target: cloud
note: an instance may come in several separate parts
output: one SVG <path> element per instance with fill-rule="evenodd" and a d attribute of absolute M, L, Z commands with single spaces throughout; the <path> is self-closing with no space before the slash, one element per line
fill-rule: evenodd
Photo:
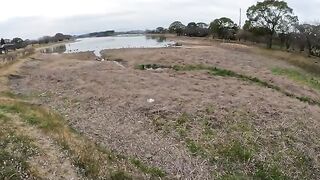
<path fill-rule="evenodd" d="M 0 36 L 10 38 L 18 36 L 25 38 L 36 38 L 45 35 L 52 35 L 58 32 L 73 34 L 112 29 L 118 30 L 147 29 L 155 28 L 159 26 L 167 27 L 172 21 L 179 20 L 186 24 L 191 21 L 208 23 L 217 18 L 225 16 L 230 18 L 237 22 L 239 18 L 239 9 L 243 8 L 243 17 L 245 17 L 245 11 L 248 7 L 256 2 L 256 0 L 241 0 L 237 1 L 231 0 L 169 0 L 165 1 L 161 0 L 86 0 L 29 0 L 27 1 L 13 0 L 2 2 L 2 6 L 0 20 Z M 316 0 L 300 1 L 302 0 L 288 0 L 288 4 L 292 7 L 302 22 L 309 22 L 317 20 L 317 13 L 320 2 Z"/>

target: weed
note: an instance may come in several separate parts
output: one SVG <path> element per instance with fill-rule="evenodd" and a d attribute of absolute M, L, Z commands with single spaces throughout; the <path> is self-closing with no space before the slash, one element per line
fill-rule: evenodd
<path fill-rule="evenodd" d="M 193 140 L 187 138 L 186 141 L 186 145 L 188 149 L 192 154 L 192 155 L 196 156 L 200 156 L 205 158 L 207 156 L 207 152 L 206 151 L 202 146 L 198 144 Z"/>
<path fill-rule="evenodd" d="M 177 129 L 180 139 L 183 139 L 187 137 L 187 133 L 186 128 L 182 127 L 184 128 L 180 127 L 178 127 Z"/>
<path fill-rule="evenodd" d="M 212 139 L 215 134 L 211 127 L 211 125 L 208 119 L 204 118 L 203 123 L 203 127 L 204 131 L 203 129 L 203 134 L 207 140 L 208 140 Z"/>
<path fill-rule="evenodd" d="M 232 161 L 236 161 L 243 162 L 243 163 L 247 162 L 253 157 L 253 153 L 252 150 L 247 149 L 246 147 L 242 145 L 239 141 L 234 141 L 231 145 L 222 151 L 222 154 Z"/>
<path fill-rule="evenodd" d="M 155 167 L 151 167 L 147 166 L 140 161 L 140 160 L 132 158 L 131 161 L 132 164 L 143 172 L 147 174 L 149 174 L 155 177 L 163 177 L 167 174 L 165 172 L 160 169 Z"/>
<path fill-rule="evenodd" d="M 296 151 L 292 151 L 291 154 L 294 158 L 294 162 L 295 166 L 299 169 L 300 174 L 300 178 L 302 179 L 306 177 L 313 177 L 318 176 L 313 172 L 319 172 L 319 169 L 318 169 L 314 166 L 313 159 L 309 157 L 309 156 L 302 152 Z"/>
<path fill-rule="evenodd" d="M 25 116 L 24 120 L 28 122 L 26 123 L 28 123 L 32 125 L 36 125 L 40 124 L 41 120 L 40 122 L 40 119 L 33 115 L 29 115 L 31 116 Z"/>
<path fill-rule="evenodd" d="M 136 65 L 135 68 L 136 69 L 140 70 L 144 70 L 153 69 L 153 70 L 160 69 L 166 69 L 164 68 L 169 69 L 172 67 L 170 66 L 155 64 L 138 64 L 140 65 Z"/>
<path fill-rule="evenodd" d="M 0 105 L 0 110 L 4 112 L 11 113 L 18 113 L 19 111 L 19 107 L 18 107 L 14 105 Z"/>
<path fill-rule="evenodd" d="M 190 118 L 188 114 L 184 113 L 182 115 L 177 118 L 176 123 L 177 126 L 182 126 L 189 121 L 189 117 Z"/>
<path fill-rule="evenodd" d="M 142 64 L 138 64 L 140 65 L 137 65 L 136 64 L 135 69 L 141 70 L 145 70 L 145 66 Z"/>
<path fill-rule="evenodd" d="M 80 152 L 77 152 L 78 157 L 74 159 L 75 163 L 76 166 L 80 168 L 85 176 L 91 178 L 96 179 L 99 177 L 100 171 L 100 167 L 98 161 L 99 163 L 99 157 L 97 157 L 94 153 L 93 149 L 91 147 L 87 146 L 80 150 Z M 91 152 L 91 155 L 88 154 L 90 154 Z"/>
<path fill-rule="evenodd" d="M 209 106 L 205 109 L 205 111 L 207 114 L 211 114 L 215 112 L 215 110 L 214 106 L 211 105 Z"/>
<path fill-rule="evenodd" d="M 279 169 L 279 168 L 275 166 L 265 167 L 267 166 L 260 163 L 259 162 L 256 166 L 256 171 L 255 171 L 253 176 L 255 179 L 270 180 L 281 180 L 290 179 L 282 173 Z"/>
<path fill-rule="evenodd" d="M 156 131 L 159 131 L 163 129 L 163 127 L 165 124 L 164 120 L 161 118 L 154 118 L 153 120 L 152 118 L 152 123 L 155 127 Z"/>

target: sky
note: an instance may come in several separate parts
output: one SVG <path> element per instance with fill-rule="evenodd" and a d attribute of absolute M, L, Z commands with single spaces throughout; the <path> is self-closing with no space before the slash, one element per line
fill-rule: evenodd
<path fill-rule="evenodd" d="M 216 18 L 224 17 L 228 17 L 232 19 L 237 23 L 239 22 L 239 10 L 242 9 L 243 22 L 246 16 L 245 13 L 246 9 L 257 2 L 257 0 L 8 0 L 1 2 L 0 15 L 0 37 L 6 38 L 21 37 L 25 39 L 36 39 L 45 35 L 53 35 L 58 32 L 74 35 L 97 31 L 112 30 L 120 31 L 154 29 L 159 26 L 168 27 L 174 21 L 178 20 L 185 24 L 192 21 L 209 23 Z M 295 14 L 299 16 L 300 22 L 319 22 L 320 18 L 318 11 L 320 4 L 320 0 L 287 0 L 289 6 L 293 8 Z"/>

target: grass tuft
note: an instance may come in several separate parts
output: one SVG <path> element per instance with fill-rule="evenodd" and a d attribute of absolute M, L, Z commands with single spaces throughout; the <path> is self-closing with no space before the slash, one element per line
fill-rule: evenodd
<path fill-rule="evenodd" d="M 244 146 L 238 141 L 234 141 L 231 145 L 224 150 L 223 150 L 222 154 L 224 154 L 229 159 L 233 161 L 237 161 L 245 163 L 249 161 L 253 156 L 253 154 L 252 150 L 248 149 Z"/>
<path fill-rule="evenodd" d="M 195 142 L 195 141 L 188 138 L 186 140 L 186 145 L 188 149 L 192 154 L 192 155 L 197 156 L 204 157 L 204 159 L 207 155 L 207 153 L 205 149 L 199 144 Z"/>
<path fill-rule="evenodd" d="M 131 161 L 132 164 L 143 172 L 147 174 L 150 174 L 151 176 L 158 177 L 165 177 L 166 175 L 166 173 L 162 170 L 156 167 L 151 167 L 147 166 L 139 160 L 137 159 L 132 158 Z"/>
<path fill-rule="evenodd" d="M 256 170 L 254 174 L 255 179 L 272 180 L 283 180 L 290 179 L 280 171 L 278 167 L 275 166 L 267 167 L 266 166 L 262 164 L 258 164 L 257 166 L 256 164 Z"/>
<path fill-rule="evenodd" d="M 167 69 L 169 68 L 170 70 L 171 66 L 168 66 L 156 64 L 139 64 L 135 66 L 135 69 L 142 70 L 146 70 L 153 69 L 151 70 L 162 69 Z"/>

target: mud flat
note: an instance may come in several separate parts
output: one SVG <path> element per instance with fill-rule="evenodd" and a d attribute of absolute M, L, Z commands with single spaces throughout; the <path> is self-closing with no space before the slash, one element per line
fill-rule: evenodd
<path fill-rule="evenodd" d="M 94 55 L 86 53 L 78 54 L 36 54 L 33 59 L 25 63 L 19 72 L 19 78 L 10 79 L 10 87 L 14 92 L 32 97 L 38 103 L 48 106 L 65 117 L 70 126 L 100 145 L 128 157 L 135 157 L 145 164 L 161 169 L 167 177 L 180 179 L 243 178 L 288 178 L 299 179 L 303 178 L 316 179 L 320 176 L 319 168 L 320 162 L 320 109 L 319 105 L 320 91 L 306 83 L 298 82 L 291 78 L 273 73 L 275 68 L 288 69 L 308 73 L 303 69 L 283 59 L 257 52 L 257 48 L 241 45 L 214 42 L 204 39 L 174 38 L 184 45 L 180 48 L 124 49 L 101 51 L 106 61 L 95 61 Z"/>

